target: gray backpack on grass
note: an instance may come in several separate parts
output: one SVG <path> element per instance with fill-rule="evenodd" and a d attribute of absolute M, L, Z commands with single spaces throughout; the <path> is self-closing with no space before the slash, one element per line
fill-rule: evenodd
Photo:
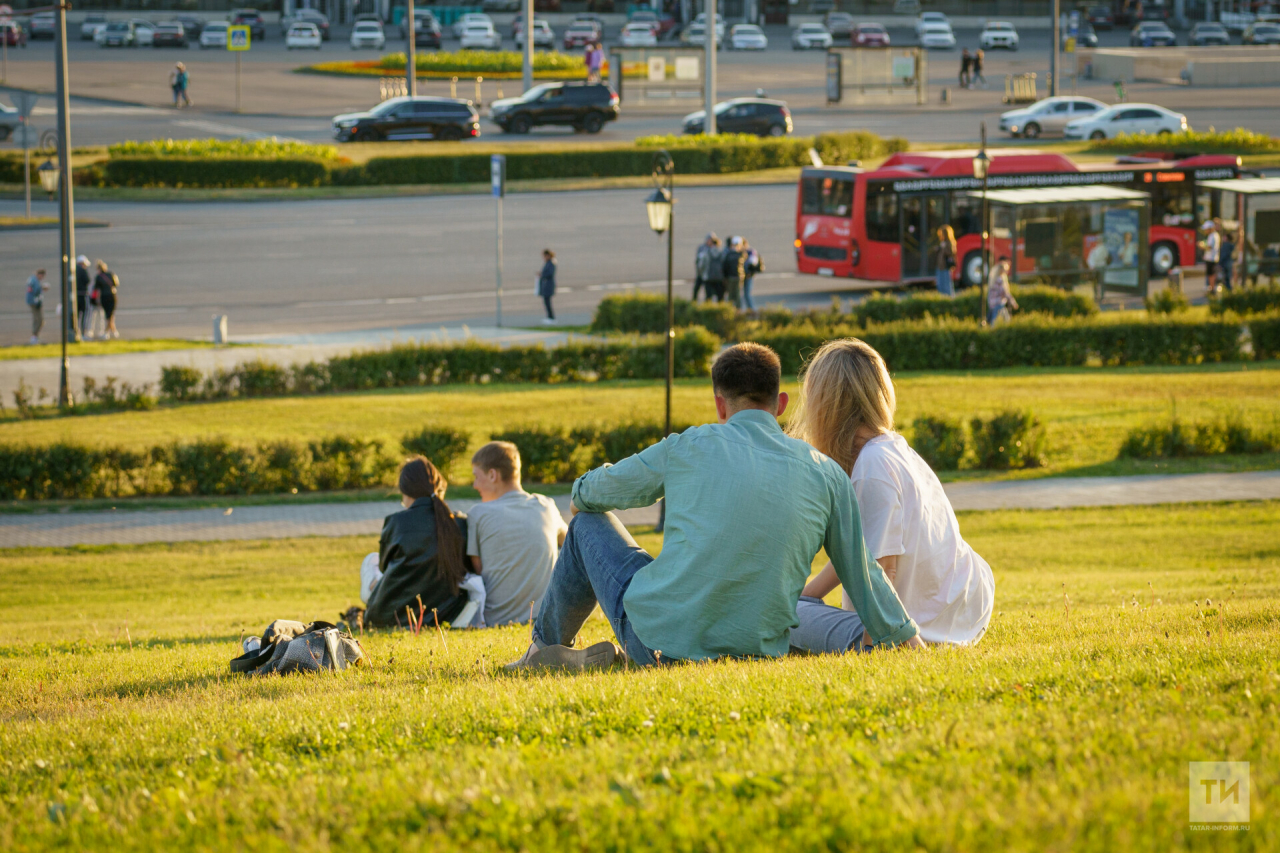
<path fill-rule="evenodd" d="M 276 620 L 270 624 L 264 633 L 257 648 L 250 647 L 245 653 L 230 662 L 231 672 L 252 675 L 284 674 L 295 672 L 317 672 L 323 670 L 343 670 L 350 666 L 364 663 L 364 653 L 358 641 L 331 623 L 318 621 L 307 624 L 288 620 Z"/>

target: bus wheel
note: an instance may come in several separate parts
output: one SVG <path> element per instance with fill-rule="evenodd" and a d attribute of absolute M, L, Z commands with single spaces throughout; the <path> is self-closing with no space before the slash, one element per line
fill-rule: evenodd
<path fill-rule="evenodd" d="M 1152 277 L 1162 278 L 1167 276 L 1170 271 L 1177 263 L 1178 255 L 1174 245 L 1166 242 L 1159 242 L 1151 250 L 1151 262 L 1150 273 Z"/>
<path fill-rule="evenodd" d="M 968 286 L 980 286 L 982 282 L 982 255 L 980 250 L 976 250 L 967 254 L 964 259 L 962 267 L 963 274 L 961 283 Z"/>

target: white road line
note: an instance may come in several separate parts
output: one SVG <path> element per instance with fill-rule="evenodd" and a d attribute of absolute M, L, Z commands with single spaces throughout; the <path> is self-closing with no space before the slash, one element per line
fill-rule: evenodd
<path fill-rule="evenodd" d="M 268 139 L 273 138 L 283 142 L 302 142 L 299 140 L 275 134 L 262 132 L 223 123 L 200 120 L 180 120 L 172 122 L 174 125 L 226 136 L 240 137 L 251 140 Z"/>

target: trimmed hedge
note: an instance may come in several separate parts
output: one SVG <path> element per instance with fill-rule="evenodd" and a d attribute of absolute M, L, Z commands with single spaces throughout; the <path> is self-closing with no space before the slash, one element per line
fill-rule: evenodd
<path fill-rule="evenodd" d="M 903 320 L 919 320 L 926 316 L 941 317 L 976 318 L 980 316 L 981 295 L 975 288 L 953 297 L 935 293 L 912 294 L 900 299 L 891 295 L 875 293 L 851 308 L 851 318 L 859 324 L 876 323 L 888 323 Z M 1015 285 L 1011 289 L 1019 304 L 1021 314 L 1045 314 L 1058 317 L 1085 317 L 1097 314 L 1099 310 L 1092 297 L 1044 285 L 1028 286 Z"/>
<path fill-rule="evenodd" d="M 1243 315 L 1247 314 L 1264 313 L 1280 309 L 1280 284 L 1272 283 L 1265 286 L 1246 287 L 1229 291 L 1209 300 L 1209 309 L 1212 314 L 1219 315 L 1229 312 Z"/>
<path fill-rule="evenodd" d="M 1280 151 L 1280 139 L 1241 128 L 1230 131 L 1217 131 L 1199 132 L 1191 130 L 1170 134 L 1154 134 L 1148 133 L 1120 134 L 1117 138 L 1097 140 L 1088 143 L 1086 150 L 1093 152 L 1124 153 L 1169 152 L 1192 152 L 1202 154 L 1256 154 Z"/>
<path fill-rule="evenodd" d="M 1175 417 L 1167 424 L 1136 428 L 1130 432 L 1120 450 L 1119 458 L 1166 458 L 1204 456 L 1226 454 L 1245 454 L 1266 453 L 1280 450 L 1280 429 L 1274 427 L 1268 430 L 1251 426 L 1236 418 L 1218 422 L 1210 422 L 1185 425 Z"/>
<path fill-rule="evenodd" d="M 20 184 L 24 182 L 23 171 L 23 160 L 21 156 L 14 156 L 10 154 L 0 155 L 0 183 Z M 36 169 L 41 161 L 33 154 L 30 165 L 31 169 L 31 180 L 34 188 L 38 190 L 40 186 Z"/>
<path fill-rule="evenodd" d="M 1249 326 L 1252 346 L 1255 358 L 1261 360 L 1280 358 L 1280 312 L 1274 312 L 1264 317 L 1255 317 L 1249 320 Z"/>
<path fill-rule="evenodd" d="M 666 329 L 666 295 L 641 294 L 606 296 L 597 306 L 590 327 L 591 332 L 600 334 L 617 332 L 628 333 L 660 333 Z M 699 325 L 722 338 L 732 338 L 736 329 L 738 313 L 732 304 L 707 302 L 697 303 L 681 298 L 674 298 L 673 303 L 676 327 Z"/>
<path fill-rule="evenodd" d="M 105 186 L 136 187 L 262 188 L 271 187 L 314 187 L 329 184 L 330 168 L 328 163 L 317 158 L 285 157 L 275 159 L 219 157 L 138 157 L 127 156 L 112 158 L 94 166 L 98 182 Z"/>

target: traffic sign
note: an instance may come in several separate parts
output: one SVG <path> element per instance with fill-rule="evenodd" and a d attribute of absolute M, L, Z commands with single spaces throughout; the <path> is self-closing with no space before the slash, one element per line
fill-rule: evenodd
<path fill-rule="evenodd" d="M 491 187 L 492 195 L 496 198 L 502 198 L 505 194 L 506 167 L 505 159 L 505 155 L 499 154 L 493 154 L 491 157 Z"/>
<path fill-rule="evenodd" d="M 250 48 L 250 27 L 246 25 L 234 25 L 227 28 L 227 51 L 248 51 Z"/>
<path fill-rule="evenodd" d="M 36 93 L 21 91 L 11 93 L 12 100 L 20 116 L 25 119 L 30 116 L 40 96 Z"/>

